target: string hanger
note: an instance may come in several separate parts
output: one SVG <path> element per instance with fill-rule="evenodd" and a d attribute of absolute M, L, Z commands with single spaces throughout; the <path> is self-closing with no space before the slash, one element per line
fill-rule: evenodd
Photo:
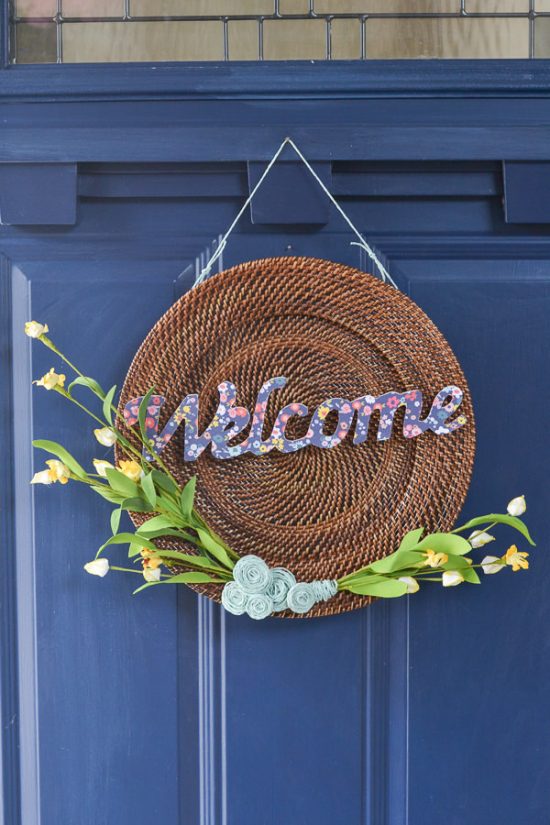
<path fill-rule="evenodd" d="M 382 281 L 390 284 L 397 289 L 396 284 L 374 251 L 343 209 L 295 143 L 290 137 L 286 137 L 278 148 L 231 224 L 221 239 L 212 255 L 195 279 L 194 286 L 200 284 L 210 275 L 212 267 L 222 254 L 233 231 L 284 149 L 287 145 L 291 147 L 309 171 L 338 212 L 358 239 L 350 244 L 360 247 L 374 263 L 380 274 Z"/>

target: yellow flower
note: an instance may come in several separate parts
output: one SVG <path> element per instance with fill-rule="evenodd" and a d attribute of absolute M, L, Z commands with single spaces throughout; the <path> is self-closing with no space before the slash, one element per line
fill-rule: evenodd
<path fill-rule="evenodd" d="M 133 481 L 138 482 L 142 474 L 142 469 L 140 465 L 134 460 L 121 460 L 118 464 L 118 468 L 120 472 L 121 472 Z"/>
<path fill-rule="evenodd" d="M 66 376 L 62 374 L 56 374 L 53 367 L 51 368 L 48 373 L 44 375 L 41 379 L 33 382 L 36 385 L 45 387 L 45 389 L 50 390 L 64 387 Z"/>
<path fill-rule="evenodd" d="M 71 475 L 69 468 L 59 460 L 52 459 L 45 462 L 49 469 L 35 473 L 31 481 L 31 484 L 51 484 L 57 482 L 63 484 L 67 483 Z"/>
<path fill-rule="evenodd" d="M 146 581 L 151 582 L 156 581 L 160 581 L 161 575 L 160 565 L 162 564 L 162 560 L 155 551 L 144 547 L 141 551 L 143 570 L 143 575 Z"/>
<path fill-rule="evenodd" d="M 464 578 L 460 572 L 456 571 L 444 571 L 442 578 L 442 583 L 444 587 L 456 586 L 463 582 Z"/>
<path fill-rule="evenodd" d="M 30 321 L 25 323 L 25 327 L 24 330 L 26 335 L 32 338 L 38 338 L 42 335 L 47 333 L 49 330 L 48 326 L 35 321 Z"/>
<path fill-rule="evenodd" d="M 448 561 L 448 555 L 444 553 L 437 553 L 430 549 L 427 549 L 425 554 L 426 560 L 423 566 L 428 566 L 432 568 L 438 567 Z"/>
<path fill-rule="evenodd" d="M 508 549 L 502 559 L 507 565 L 512 566 L 513 573 L 522 569 L 528 569 L 529 565 L 527 558 L 529 554 L 526 552 L 519 552 L 516 545 L 512 545 Z"/>
<path fill-rule="evenodd" d="M 106 477 L 106 469 L 114 469 L 114 467 L 109 461 L 103 460 L 93 459 L 93 464 L 96 471 L 98 475 L 102 477 Z"/>
<path fill-rule="evenodd" d="M 117 436 L 111 428 L 107 427 L 94 429 L 94 434 L 99 443 L 106 447 L 110 447 L 114 445 L 117 440 Z"/>
<path fill-rule="evenodd" d="M 53 482 L 58 481 L 62 484 L 66 484 L 68 481 L 71 475 L 69 468 L 62 462 L 58 460 L 53 459 L 45 461 L 49 469 L 49 471 Z"/>
<path fill-rule="evenodd" d="M 98 558 L 84 565 L 85 571 L 92 575 L 95 575 L 100 577 L 104 577 L 109 570 L 109 561 L 105 558 Z"/>
<path fill-rule="evenodd" d="M 419 586 L 418 581 L 413 577 L 409 576 L 405 576 L 398 579 L 398 580 L 406 584 L 407 588 L 406 592 L 411 594 L 416 592 L 419 590 Z"/>

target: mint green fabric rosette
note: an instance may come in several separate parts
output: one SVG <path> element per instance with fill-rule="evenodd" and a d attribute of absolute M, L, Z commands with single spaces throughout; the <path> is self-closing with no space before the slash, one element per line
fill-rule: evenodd
<path fill-rule="evenodd" d="M 222 592 L 222 606 L 233 615 L 241 615 L 245 613 L 252 619 L 259 620 L 266 618 L 274 612 L 280 612 L 288 609 L 297 614 L 306 614 L 317 602 L 327 600 L 336 594 L 338 588 L 336 580 L 322 580 L 310 582 L 296 582 L 295 576 L 287 569 L 282 567 L 270 568 L 262 559 L 254 555 L 240 557 L 233 570 L 233 580 L 225 585 Z"/>

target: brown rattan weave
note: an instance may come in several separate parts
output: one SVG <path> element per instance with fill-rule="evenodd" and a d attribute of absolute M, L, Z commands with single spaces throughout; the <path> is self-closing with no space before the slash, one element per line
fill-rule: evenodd
<path fill-rule="evenodd" d="M 241 555 L 255 553 L 272 565 L 288 566 L 301 581 L 341 577 L 393 551 L 405 532 L 422 525 L 430 531 L 450 529 L 464 501 L 472 469 L 475 447 L 475 430 L 471 398 L 464 375 L 447 341 L 423 311 L 407 296 L 370 275 L 341 264 L 305 257 L 281 257 L 247 262 L 210 278 L 177 301 L 154 326 L 133 360 L 122 391 L 121 406 L 153 387 L 168 400 L 161 411 L 160 429 L 186 394 L 200 394 L 201 430 L 210 422 L 218 401 L 217 384 L 228 379 L 238 387 L 238 403 L 252 410 L 260 385 L 271 377 L 285 376 L 289 383 L 270 397 L 264 433 L 268 435 L 279 408 L 297 400 L 313 410 L 325 399 L 419 389 L 423 392 L 425 417 L 437 392 L 452 383 L 464 390 L 463 410 L 468 423 L 450 435 L 437 436 L 431 431 L 411 440 L 402 437 L 402 408 L 396 415 L 392 438 L 380 444 L 376 440 L 376 424 L 373 420 L 367 442 L 353 447 L 351 434 L 337 447 L 325 450 L 310 446 L 294 454 L 245 455 L 231 460 L 215 460 L 208 450 L 195 462 L 183 463 L 183 426 L 176 432 L 162 456 L 181 483 L 197 473 L 197 508 L 216 531 Z M 366 605 L 371 599 L 344 593 L 316 606 L 308 615 L 335 614 Z M 305 435 L 308 419 L 290 419 L 287 437 Z M 219 586 L 196 586 L 198 591 L 219 601 Z"/>

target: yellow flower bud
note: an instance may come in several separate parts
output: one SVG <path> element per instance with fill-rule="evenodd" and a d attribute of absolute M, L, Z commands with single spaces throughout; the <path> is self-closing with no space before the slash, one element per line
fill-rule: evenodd
<path fill-rule="evenodd" d="M 48 373 L 44 375 L 41 379 L 34 381 L 33 383 L 39 386 L 43 386 L 45 389 L 50 390 L 64 387 L 66 376 L 62 374 L 56 374 L 53 367 L 51 368 Z"/>
<path fill-rule="evenodd" d="M 148 582 L 155 582 L 160 581 L 161 576 L 161 572 L 160 568 L 145 567 L 143 570 L 143 575 L 144 579 Z"/>
<path fill-rule="evenodd" d="M 444 587 L 456 586 L 463 582 L 464 578 L 460 572 L 456 571 L 444 571 L 442 578 L 442 583 Z"/>
<path fill-rule="evenodd" d="M 94 434 L 99 443 L 106 447 L 110 447 L 114 445 L 117 440 L 117 436 L 111 428 L 107 427 L 94 429 Z"/>
<path fill-rule="evenodd" d="M 488 555 L 484 557 L 481 563 L 482 568 L 484 573 L 488 575 L 495 574 L 503 570 L 505 566 L 497 557 Z"/>
<path fill-rule="evenodd" d="M 526 510 L 526 504 L 525 497 L 526 496 L 522 495 L 515 498 L 510 501 L 507 507 L 507 511 L 509 515 L 517 517 L 521 516 Z"/>
<path fill-rule="evenodd" d="M 121 460 L 119 463 L 117 468 L 125 475 L 133 481 L 137 482 L 141 478 L 142 472 L 142 468 L 136 461 L 132 460 Z"/>
<path fill-rule="evenodd" d="M 103 460 L 93 459 L 93 464 L 96 471 L 98 475 L 102 477 L 106 477 L 106 469 L 114 469 L 114 465 L 107 461 Z"/>
<path fill-rule="evenodd" d="M 44 470 L 39 472 L 35 473 L 30 483 L 33 484 L 43 484 L 48 485 L 54 483 L 49 470 Z"/>
<path fill-rule="evenodd" d="M 47 333 L 49 330 L 48 326 L 35 321 L 30 321 L 25 323 L 24 331 L 27 336 L 33 338 L 38 338 L 42 335 Z"/>
<path fill-rule="evenodd" d="M 109 561 L 105 558 L 98 558 L 84 565 L 85 571 L 92 575 L 103 577 L 108 573 L 109 569 Z"/>
<path fill-rule="evenodd" d="M 481 547 L 495 540 L 495 537 L 486 532 L 479 530 L 474 531 L 468 538 L 471 545 L 474 549 Z"/>
<path fill-rule="evenodd" d="M 397 579 L 407 585 L 407 590 L 406 592 L 411 594 L 417 592 L 419 589 L 419 584 L 417 580 L 413 577 L 409 576 L 405 576 Z"/>

